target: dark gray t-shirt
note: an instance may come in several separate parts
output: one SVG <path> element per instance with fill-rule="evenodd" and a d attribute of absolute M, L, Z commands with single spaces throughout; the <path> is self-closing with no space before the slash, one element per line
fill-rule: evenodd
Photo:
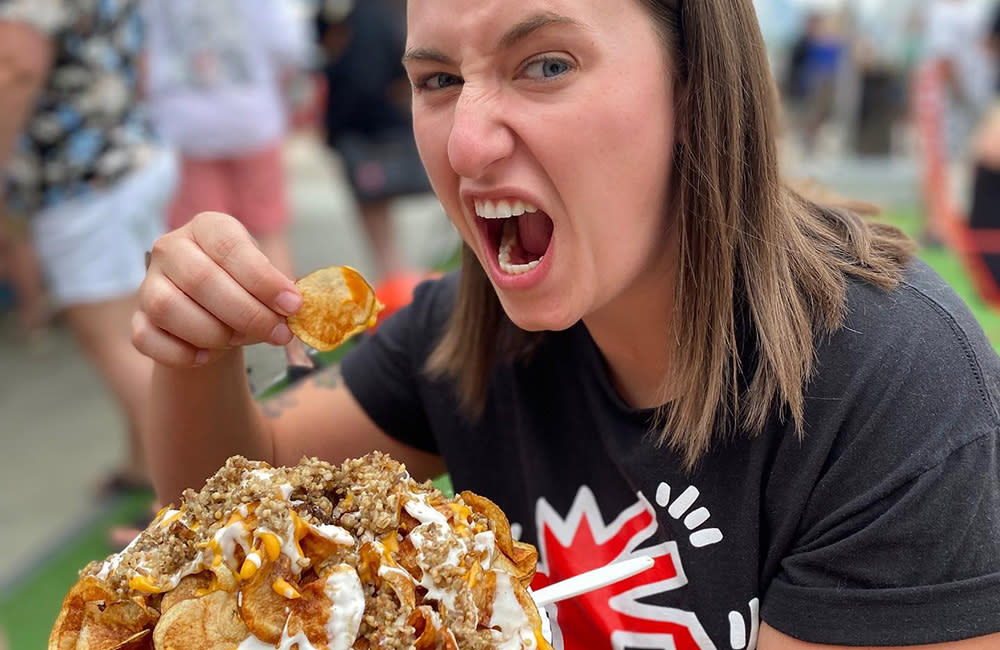
<path fill-rule="evenodd" d="M 649 437 L 652 412 L 629 408 L 612 387 L 599 352 L 583 324 L 548 336 L 529 364 L 498 366 L 491 376 L 486 413 L 474 421 L 462 416 L 450 387 L 420 372 L 449 314 L 458 288 L 454 276 L 421 286 L 413 302 L 345 358 L 343 372 L 348 387 L 374 421 L 393 437 L 443 455 L 456 487 L 484 494 L 502 506 L 522 539 L 537 544 L 541 556 L 535 588 L 640 552 L 655 557 L 655 568 L 624 582 L 550 607 L 558 648 L 607 648 L 748 649 L 754 646 L 761 619 L 790 635 L 815 643 L 889 645 L 939 642 L 1000 631 L 1000 468 L 998 461 L 998 358 L 962 301 L 925 265 L 915 262 L 901 288 L 888 293 L 858 281 L 850 282 L 848 316 L 843 328 L 817 345 L 817 373 L 807 388 L 804 439 L 776 414 L 759 437 L 738 436 L 718 442 L 693 473 L 685 473 L 676 455 Z"/>

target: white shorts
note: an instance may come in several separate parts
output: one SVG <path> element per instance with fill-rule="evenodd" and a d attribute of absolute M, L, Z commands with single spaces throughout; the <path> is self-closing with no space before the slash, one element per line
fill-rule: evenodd
<path fill-rule="evenodd" d="M 136 291 L 145 276 L 144 254 L 165 230 L 167 205 L 176 187 L 178 174 L 176 155 L 172 151 L 164 150 L 155 154 L 143 167 L 118 181 L 113 187 L 63 202 L 42 210 L 31 219 L 33 236 L 52 302 L 57 307 L 97 303 L 124 297 Z"/>

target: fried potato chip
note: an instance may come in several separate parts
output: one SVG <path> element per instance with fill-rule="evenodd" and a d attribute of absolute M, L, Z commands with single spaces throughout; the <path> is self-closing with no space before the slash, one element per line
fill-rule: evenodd
<path fill-rule="evenodd" d="M 475 512 L 487 518 L 490 523 L 490 527 L 494 534 L 497 546 L 511 563 L 504 567 L 525 587 L 529 586 L 534 577 L 538 558 L 537 549 L 532 545 L 516 541 L 513 538 L 507 517 L 497 505 L 487 498 L 465 490 L 460 495 L 465 503 Z"/>
<path fill-rule="evenodd" d="M 278 561 L 268 564 L 240 587 L 241 598 L 239 605 L 239 613 L 256 638 L 266 642 L 276 644 L 280 641 L 288 615 L 287 609 L 288 599 L 278 593 L 273 586 L 280 579 L 289 584 L 293 579 L 288 558 L 283 555 Z"/>
<path fill-rule="evenodd" d="M 124 640 L 119 644 L 108 650 L 153 650 L 152 629 L 145 629 Z"/>
<path fill-rule="evenodd" d="M 250 631 L 239 616 L 236 594 L 224 591 L 214 591 L 204 596 L 184 600 L 176 604 L 160 618 L 153 633 L 154 646 L 159 650 L 232 650 L 249 637 Z"/>
<path fill-rule="evenodd" d="M 50 635 L 48 649 L 53 650 L 74 650 L 85 623 L 88 603 L 98 603 L 104 605 L 114 600 L 114 593 L 109 584 L 93 576 L 87 576 L 78 581 L 70 590 L 64 599 L 62 607 Z"/>
<path fill-rule="evenodd" d="M 326 581 L 322 579 L 318 579 L 304 586 L 301 590 L 301 596 L 288 604 L 290 611 L 287 623 L 287 635 L 292 638 L 302 632 L 314 646 L 328 645 L 327 632 L 327 621 L 330 615 L 331 602 L 325 591 Z"/>
<path fill-rule="evenodd" d="M 429 606 L 421 606 L 414 610 L 407 621 L 407 625 L 413 627 L 416 638 L 414 645 L 415 650 L 435 650 L 438 646 L 440 619 Z"/>
<path fill-rule="evenodd" d="M 288 317 L 287 323 L 292 332 L 305 343 L 320 351 L 332 350 L 352 336 L 374 325 L 378 314 L 384 307 L 377 299 L 373 288 L 355 269 L 345 266 L 335 266 L 317 270 L 298 280 L 296 285 L 303 297 L 303 305 L 297 313 Z"/>
<path fill-rule="evenodd" d="M 162 598 L 160 607 L 162 614 L 166 614 L 172 607 L 181 602 L 188 599 L 195 598 L 208 592 L 209 588 L 213 581 L 213 574 L 206 571 L 195 574 L 186 576 L 180 580 L 177 586 L 172 590 L 165 593 Z"/>
<path fill-rule="evenodd" d="M 144 638 L 143 632 L 155 622 L 155 618 L 147 609 L 132 601 L 118 601 L 102 607 L 96 603 L 92 602 L 86 604 L 83 624 L 75 645 L 76 650 L 113 650 L 123 647 L 141 646 Z"/>

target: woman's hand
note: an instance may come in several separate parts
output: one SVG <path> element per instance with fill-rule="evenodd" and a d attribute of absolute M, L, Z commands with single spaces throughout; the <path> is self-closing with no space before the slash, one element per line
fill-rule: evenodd
<path fill-rule="evenodd" d="M 154 245 L 145 279 L 139 290 L 137 311 L 133 318 L 133 343 L 138 350 L 161 364 L 177 368 L 196 367 L 210 362 L 235 347 L 263 342 L 279 345 L 287 344 L 293 338 L 284 318 L 301 308 L 302 300 L 292 281 L 274 267 L 258 248 L 245 228 L 232 216 L 209 212 L 199 214 L 188 224 L 159 238 Z"/>

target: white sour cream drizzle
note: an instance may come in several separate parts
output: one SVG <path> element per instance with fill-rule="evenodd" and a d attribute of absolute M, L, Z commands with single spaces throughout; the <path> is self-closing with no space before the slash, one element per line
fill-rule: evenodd
<path fill-rule="evenodd" d="M 491 566 L 495 552 L 495 534 L 491 531 L 484 531 L 475 535 L 473 539 L 473 547 L 476 552 L 484 552 L 485 554 L 481 564 L 482 568 L 487 569 Z"/>
<path fill-rule="evenodd" d="M 321 536 L 332 541 L 336 544 L 347 546 L 353 546 L 355 541 L 350 532 L 339 526 L 331 524 L 315 526 L 311 529 Z"/>
<path fill-rule="evenodd" d="M 222 554 L 223 561 L 230 567 L 235 567 L 237 562 L 235 552 L 237 545 L 241 548 L 245 554 L 251 551 L 251 545 L 250 532 L 244 521 L 238 520 L 230 524 L 222 527 L 214 535 L 213 539 Z"/>
<path fill-rule="evenodd" d="M 504 640 L 497 645 L 497 650 L 517 650 L 521 648 L 533 649 L 537 647 L 533 627 L 517 598 L 513 589 L 511 576 L 503 572 L 497 572 L 492 615 L 490 621 L 490 627 L 497 627 L 503 634 Z"/>
<path fill-rule="evenodd" d="M 358 574 L 350 565 L 342 564 L 334 568 L 332 572 L 326 576 L 324 591 L 331 603 L 326 626 L 329 650 L 349 650 L 356 641 L 365 608 L 365 597 Z"/>
<path fill-rule="evenodd" d="M 258 527 L 254 533 L 254 538 L 258 539 L 264 534 L 268 534 L 272 535 L 278 539 L 280 544 L 280 554 L 289 558 L 293 574 L 297 576 L 300 575 L 304 567 L 299 565 L 299 560 L 305 557 L 300 551 L 295 539 L 294 528 L 294 521 L 290 521 L 286 530 L 280 533 L 264 527 Z"/>
<path fill-rule="evenodd" d="M 428 503 L 425 495 L 421 494 L 410 494 L 410 498 L 405 502 L 404 509 L 408 513 L 423 524 L 434 523 L 438 523 L 444 526 L 448 526 L 448 520 L 444 515 L 435 509 Z"/>

